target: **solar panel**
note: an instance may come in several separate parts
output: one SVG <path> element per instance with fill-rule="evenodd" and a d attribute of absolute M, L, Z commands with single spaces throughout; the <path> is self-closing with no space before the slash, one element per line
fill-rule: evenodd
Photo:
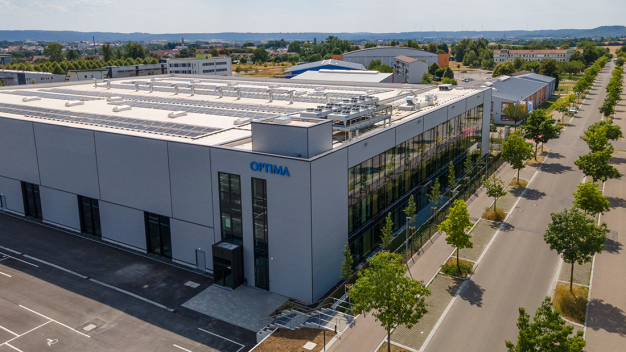
<path fill-rule="evenodd" d="M 8 94 L 22 96 L 35 96 L 43 98 L 51 99 L 68 100 L 78 100 L 89 101 L 96 100 L 100 100 L 103 98 L 93 98 L 75 95 L 66 95 L 50 93 L 39 92 L 25 91 L 2 91 L 0 93 L 4 94 Z"/>
<path fill-rule="evenodd" d="M 167 123 L 142 119 L 85 113 L 61 110 L 57 110 L 24 105 L 20 105 L 0 103 L 0 112 L 22 115 L 37 118 L 76 123 L 79 123 L 96 126 L 117 128 L 141 132 L 156 133 L 173 136 L 187 138 L 198 138 L 219 130 L 209 127 L 175 123 Z M 201 128 L 202 132 L 187 133 L 189 128 Z"/>

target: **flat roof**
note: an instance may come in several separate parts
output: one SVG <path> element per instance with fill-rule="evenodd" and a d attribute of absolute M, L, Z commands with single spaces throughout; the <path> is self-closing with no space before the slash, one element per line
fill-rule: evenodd
<path fill-rule="evenodd" d="M 510 77 L 502 81 L 498 79 L 489 82 L 493 83 L 491 86 L 494 90 L 491 96 L 517 101 L 525 99 L 548 84 L 533 80 L 516 77 Z"/>
<path fill-rule="evenodd" d="M 435 86 L 396 84 L 329 82 L 317 81 L 305 82 L 283 79 L 269 79 L 191 75 L 169 75 L 112 79 L 110 90 L 102 80 L 98 80 L 97 89 L 91 81 L 50 83 L 46 84 L 0 87 L 0 117 L 127 135 L 202 145 L 230 145 L 235 142 L 251 139 L 251 121 L 266 121 L 271 123 L 274 117 L 291 116 L 292 124 L 304 126 L 320 122 L 309 118 L 301 118 L 299 113 L 309 108 L 315 108 L 326 103 L 325 93 L 329 95 L 332 103 L 339 103 L 345 99 L 366 95 L 377 97 L 381 104 L 401 104 L 407 94 L 436 94 L 440 105 L 446 104 L 483 89 L 479 88 L 441 92 Z M 418 111 L 394 111 L 391 123 L 397 123 L 405 118 L 425 114 L 432 106 Z M 194 81 L 195 95 L 191 97 L 189 85 Z M 22 101 L 29 96 L 39 97 L 39 100 Z M 221 87 L 223 95 L 220 99 L 217 87 Z M 290 103 L 290 91 L 293 91 L 294 101 Z M 273 94 L 273 101 L 269 100 L 269 89 Z M 375 130 L 379 126 L 375 126 L 361 137 Z M 153 84 L 153 92 L 149 92 L 149 84 Z M 174 84 L 178 86 L 178 95 L 175 92 Z M 75 105 L 67 102 L 83 101 Z M 135 90 L 135 80 L 139 89 Z M 238 100 L 237 89 L 241 95 Z"/>
<path fill-rule="evenodd" d="M 339 68 L 343 68 L 357 70 L 365 70 L 366 68 L 361 64 L 344 61 L 330 59 L 319 61 L 303 64 L 297 65 L 290 67 L 283 73 L 287 73 L 295 71 L 306 70 L 322 66 L 335 66 Z"/>
<path fill-rule="evenodd" d="M 307 71 L 295 76 L 290 80 L 297 80 L 295 81 L 306 80 L 318 80 L 323 81 L 346 82 L 377 83 L 380 83 L 392 75 L 394 73 L 382 73 L 378 71 L 341 70 L 325 70 L 323 69 L 318 71 Z"/>

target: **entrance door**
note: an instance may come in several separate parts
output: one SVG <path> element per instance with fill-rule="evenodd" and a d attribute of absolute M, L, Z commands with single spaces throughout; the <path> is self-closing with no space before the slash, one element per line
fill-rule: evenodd
<path fill-rule="evenodd" d="M 0 194 L 0 209 L 5 210 L 7 209 L 6 200 L 6 196 Z"/>
<path fill-rule="evenodd" d="M 31 183 L 22 182 L 22 190 L 23 194 L 24 206 L 25 215 L 39 219 L 42 219 L 42 212 L 40 196 L 39 190 L 39 186 Z"/>
<path fill-rule="evenodd" d="M 205 271 L 206 269 L 206 265 L 205 252 L 201 250 L 197 249 L 196 252 L 197 268 L 200 270 Z"/>

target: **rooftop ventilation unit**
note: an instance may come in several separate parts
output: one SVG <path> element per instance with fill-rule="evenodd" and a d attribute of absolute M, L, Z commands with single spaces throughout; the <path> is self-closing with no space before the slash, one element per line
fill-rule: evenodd
<path fill-rule="evenodd" d="M 153 82 L 158 81 L 163 81 L 163 78 L 151 78 L 152 83 Z"/>
<path fill-rule="evenodd" d="M 41 98 L 37 96 L 27 96 L 22 99 L 23 102 L 28 102 L 32 101 L 41 100 Z"/>
<path fill-rule="evenodd" d="M 316 87 L 315 86 L 314 91 L 323 91 L 327 89 L 324 87 Z"/>
<path fill-rule="evenodd" d="M 131 110 L 132 107 L 129 105 L 121 105 L 113 108 L 113 112 L 118 112 L 122 111 Z"/>
<path fill-rule="evenodd" d="M 227 86 L 238 86 L 239 83 L 237 82 L 229 82 L 228 81 Z"/>
<path fill-rule="evenodd" d="M 170 112 L 168 115 L 169 118 L 176 118 L 188 115 L 186 111 L 176 111 L 174 112 Z"/>
<path fill-rule="evenodd" d="M 199 80 L 191 80 L 190 84 L 191 82 L 192 84 L 195 83 L 200 83 L 203 81 Z"/>
<path fill-rule="evenodd" d="M 80 105 L 84 105 L 84 101 L 76 100 L 72 101 L 69 101 L 65 103 L 65 105 L 66 107 L 70 107 Z"/>
<path fill-rule="evenodd" d="M 268 88 L 273 89 L 280 88 L 280 85 L 278 84 L 270 84 L 268 87 Z"/>
<path fill-rule="evenodd" d="M 272 120 L 275 122 L 273 123 L 285 125 L 291 123 L 292 120 L 291 117 L 287 116 L 280 116 L 282 117 L 278 117 Z"/>
<path fill-rule="evenodd" d="M 117 96 L 111 96 L 113 97 L 108 97 L 107 100 L 109 102 L 117 102 L 125 100 L 121 97 Z"/>

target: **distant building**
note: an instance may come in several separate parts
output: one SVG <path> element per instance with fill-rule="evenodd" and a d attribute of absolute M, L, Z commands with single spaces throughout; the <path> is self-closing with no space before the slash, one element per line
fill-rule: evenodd
<path fill-rule="evenodd" d="M 16 70 L 0 70 L 0 81 L 8 86 L 14 85 L 37 84 L 43 83 L 64 82 L 65 80 L 65 75 L 54 74 L 47 72 L 26 71 Z"/>
<path fill-rule="evenodd" d="M 213 58 L 209 55 L 201 54 L 197 54 L 195 58 L 167 59 L 167 74 L 198 74 L 209 75 L 232 76 L 232 67 L 231 58 L 227 57 Z"/>
<path fill-rule="evenodd" d="M 82 81 L 93 80 L 94 78 L 99 80 L 107 78 L 109 70 L 106 66 L 102 68 L 90 69 L 72 70 L 68 70 L 66 76 L 65 81 Z"/>
<path fill-rule="evenodd" d="M 393 67 L 394 71 L 393 78 L 393 83 L 404 83 L 417 84 L 421 83 L 422 77 L 424 73 L 428 72 L 428 63 L 417 59 L 409 57 L 402 55 L 396 57 Z"/>
<path fill-rule="evenodd" d="M 158 64 L 143 64 L 139 65 L 119 66 L 107 66 L 108 70 L 107 77 L 110 78 L 133 77 L 142 76 L 158 75 L 167 73 L 167 63 L 160 63 Z"/>
<path fill-rule="evenodd" d="M 429 66 L 435 63 L 440 64 L 440 55 L 428 52 L 423 50 L 405 47 L 396 47 L 388 46 L 386 47 L 376 47 L 353 51 L 343 54 L 342 59 L 348 62 L 359 63 L 367 67 L 368 67 L 371 60 L 380 60 L 382 64 L 393 66 L 395 62 L 395 57 L 402 55 L 407 57 L 425 61 L 427 62 Z M 440 54 L 444 56 L 449 54 Z"/>
<path fill-rule="evenodd" d="M 529 112 L 540 107 L 554 92 L 555 83 L 555 78 L 532 73 L 527 75 L 515 77 L 501 76 L 495 80 L 485 84 L 493 88 L 492 97 L 491 116 L 493 121 L 497 124 L 513 124 L 513 121 L 507 118 L 507 116 L 502 114 L 502 110 L 509 104 L 515 103 L 519 103 L 527 105 Z"/>
<path fill-rule="evenodd" d="M 303 73 L 307 71 L 332 70 L 366 70 L 365 66 L 361 64 L 349 62 L 334 60 L 331 59 L 319 61 L 293 66 L 286 70 L 284 73 L 289 78 Z"/>
<path fill-rule="evenodd" d="M 292 76 L 291 80 L 302 81 L 326 81 L 350 83 L 393 83 L 393 73 L 382 73 L 378 71 L 356 70 L 324 69 L 316 71 L 307 71 L 295 76 Z"/>
<path fill-rule="evenodd" d="M 569 62 L 570 56 L 577 51 L 582 52 L 582 50 L 572 49 L 537 50 L 516 50 L 502 49 L 493 51 L 495 64 L 508 61 L 513 61 L 518 57 L 528 61 L 540 61 L 546 59 L 552 59 L 563 62 Z"/>
<path fill-rule="evenodd" d="M 9 54 L 0 54 L 0 65 L 6 65 L 11 63 L 11 55 Z"/>

